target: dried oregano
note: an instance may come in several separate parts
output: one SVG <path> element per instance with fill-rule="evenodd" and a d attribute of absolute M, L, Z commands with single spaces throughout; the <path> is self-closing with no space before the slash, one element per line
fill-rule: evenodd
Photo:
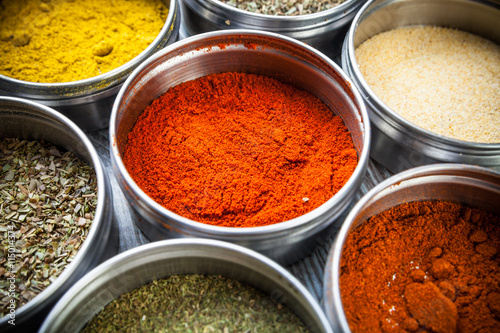
<path fill-rule="evenodd" d="M 94 169 L 69 152 L 63 153 L 56 146 L 40 141 L 32 141 L 8 138 L 0 140 L 0 159 L 1 163 L 0 180 L 0 302 L 1 316 L 5 316 L 28 302 L 52 283 L 73 259 L 87 235 L 95 213 L 97 198 L 97 183 Z"/>
<path fill-rule="evenodd" d="M 189 275 L 176 275 L 152 282 L 122 295 L 108 304 L 88 323 L 82 332 L 225 332 L 242 332 L 246 333 L 263 332 L 307 332 L 305 325 L 287 307 L 273 301 L 270 296 L 242 282 L 220 276 L 191 274 Z"/>

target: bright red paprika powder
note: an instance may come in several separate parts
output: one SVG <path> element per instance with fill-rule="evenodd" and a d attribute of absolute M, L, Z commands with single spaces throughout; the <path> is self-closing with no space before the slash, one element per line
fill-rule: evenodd
<path fill-rule="evenodd" d="M 267 225 L 286 221 L 304 214 L 323 204 L 342 188 L 354 171 L 358 160 L 350 133 L 340 117 L 335 115 L 322 101 L 310 93 L 268 77 L 232 72 L 211 75 L 177 85 L 155 100 L 141 115 L 129 135 L 123 156 L 124 163 L 132 178 L 144 192 L 167 209 L 192 220 L 213 225 L 232 227 L 250 227 Z"/>

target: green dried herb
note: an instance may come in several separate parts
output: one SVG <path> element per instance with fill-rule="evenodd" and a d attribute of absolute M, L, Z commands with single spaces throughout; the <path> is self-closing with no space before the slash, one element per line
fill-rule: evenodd
<path fill-rule="evenodd" d="M 293 16 L 311 14 L 327 10 L 335 7 L 348 0 L 219 0 L 222 2 L 233 7 L 255 13 L 280 16 Z"/>
<path fill-rule="evenodd" d="M 266 294 L 248 285 L 235 280 L 218 276 L 194 274 L 190 275 L 177 275 L 153 282 L 122 295 L 111 302 L 88 323 L 82 332 L 197 332 L 201 333 L 212 332 L 307 332 L 305 326 L 287 307 L 276 303 Z"/>
<path fill-rule="evenodd" d="M 39 141 L 31 141 L 8 138 L 0 140 L 0 159 L 2 167 L 0 173 L 0 306 L 1 316 L 7 315 L 9 311 L 7 307 L 13 303 L 17 309 L 27 303 L 54 281 L 73 259 L 88 233 L 95 212 L 97 200 L 97 183 L 94 170 L 70 152 L 62 153 L 54 145 Z"/>

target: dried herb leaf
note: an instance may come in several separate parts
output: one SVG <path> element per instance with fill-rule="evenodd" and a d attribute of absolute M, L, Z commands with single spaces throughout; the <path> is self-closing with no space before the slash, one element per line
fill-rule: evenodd
<path fill-rule="evenodd" d="M 153 282 L 122 295 L 111 302 L 88 323 L 83 332 L 212 332 L 307 332 L 306 326 L 287 307 L 275 302 L 266 294 L 246 284 L 220 276 L 191 274 L 193 275 L 177 275 Z"/>
<path fill-rule="evenodd" d="M 13 299 L 16 310 L 27 303 L 54 281 L 75 256 L 79 247 L 86 237 L 96 208 L 97 198 L 97 183 L 94 169 L 69 152 L 63 153 L 53 145 L 40 141 L 30 141 L 10 138 L 0 140 L 0 160 L 2 164 L 0 175 L 0 304 L 1 317 L 9 313 L 8 307 Z"/>

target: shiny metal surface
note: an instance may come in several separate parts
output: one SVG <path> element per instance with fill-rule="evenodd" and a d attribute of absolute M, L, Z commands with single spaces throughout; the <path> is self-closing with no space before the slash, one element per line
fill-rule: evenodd
<path fill-rule="evenodd" d="M 109 124 L 110 114 L 115 97 L 125 80 L 134 69 L 141 63 L 156 52 L 164 47 L 177 41 L 180 27 L 180 14 L 177 0 L 164 1 L 169 5 L 168 17 L 160 33 L 148 47 L 136 57 L 127 63 L 109 72 L 87 79 L 63 83 L 38 83 L 23 81 L 0 75 L 0 95 L 24 98 L 29 99 L 48 106 L 60 112 L 74 122 L 84 130 L 92 130 L 106 128 Z"/>
<path fill-rule="evenodd" d="M 326 314 L 332 325 L 334 331 L 345 332 L 351 332 L 343 309 L 339 287 L 340 267 L 340 261 L 345 241 L 351 231 L 371 217 L 390 208 L 405 202 L 432 200 L 442 200 L 460 202 L 499 215 L 500 211 L 500 173 L 487 168 L 469 165 L 453 164 L 445 163 L 413 168 L 397 174 L 380 183 L 362 197 L 348 215 L 335 240 L 329 252 L 325 268 L 323 285 L 324 289 L 324 302 L 323 306 Z"/>
<path fill-rule="evenodd" d="M 7 323 L 10 318 L 6 316 L 0 319 L 0 331 L 5 332 L 12 330 L 28 332 L 39 326 L 44 317 L 59 298 L 84 274 L 112 253 L 106 253 L 106 249 L 117 247 L 117 236 L 112 227 L 112 196 L 110 184 L 102 166 L 97 152 L 85 134 L 70 120 L 50 108 L 40 104 L 22 99 L 9 97 L 0 97 L 0 138 L 13 137 L 31 140 L 45 140 L 74 153 L 94 168 L 97 177 L 98 199 L 95 215 L 86 240 L 84 241 L 75 258 L 55 281 L 28 303 L 15 311 L 15 326 Z"/>
<path fill-rule="evenodd" d="M 282 264 L 289 264 L 302 258 L 320 242 L 322 235 L 328 234 L 328 228 L 334 226 L 334 221 L 347 207 L 352 200 L 364 177 L 368 162 L 370 139 L 370 127 L 365 108 L 359 95 L 343 72 L 329 59 L 312 48 L 288 37 L 261 31 L 230 30 L 207 33 L 184 39 L 158 53 L 140 66 L 129 78 L 118 95 L 113 108 L 110 126 L 110 157 L 117 180 L 136 216 L 136 222 L 149 239 L 154 240 L 177 237 L 201 237 L 228 241 L 251 248 L 268 256 Z M 348 182 L 338 193 L 321 206 L 309 213 L 288 221 L 263 227 L 245 228 L 218 227 L 186 219 L 164 208 L 147 196 L 133 181 L 122 162 L 121 157 L 128 135 L 138 117 L 151 102 L 170 87 L 208 74 L 229 71 L 241 71 L 269 76 L 305 89 L 319 97 L 333 110 L 343 118 L 352 135 L 359 158 L 358 166 Z M 252 43 L 256 48 L 246 48 L 246 43 Z"/>
<path fill-rule="evenodd" d="M 404 26 L 419 25 L 435 25 L 460 29 L 489 39 L 500 44 L 500 30 L 497 25 L 500 20 L 500 3 L 484 0 L 371 0 L 362 7 L 354 19 L 344 41 L 341 59 L 342 67 L 351 78 L 363 97 L 373 126 L 372 155 L 374 159 L 392 172 L 398 172 L 412 167 L 434 163 L 462 163 L 479 165 L 500 170 L 500 144 L 486 144 L 461 141 L 434 134 L 412 124 L 400 116 L 383 103 L 370 88 L 359 70 L 354 53 L 354 49 L 367 39 L 379 33 Z"/>
<path fill-rule="evenodd" d="M 336 7 L 328 10 L 313 14 L 294 16 L 278 16 L 259 14 L 235 8 L 216 0 L 180 0 L 182 18 L 181 37 L 187 37 L 206 32 L 229 29 L 242 29 L 263 30 L 288 36 L 299 40 L 317 49 L 332 59 L 340 56 L 343 39 L 356 12 L 364 2 L 364 0 L 348 0 Z"/>
<path fill-rule="evenodd" d="M 178 274 L 199 274 L 220 275 L 246 283 L 266 293 L 273 299 L 286 305 L 304 322 L 311 332 L 333 332 L 321 308 L 304 286 L 286 270 L 268 258 L 246 248 L 225 242 L 202 239 L 178 239 L 150 243 L 122 253 L 100 265 L 82 278 L 56 305 L 49 315 L 39 332 L 79 332 L 86 323 L 101 309 L 108 303 L 122 294 L 155 280 Z"/>
<path fill-rule="evenodd" d="M 105 130 L 99 130 L 87 134 L 89 138 L 95 147 L 100 157 L 105 170 L 108 174 L 111 185 L 113 189 L 113 201 L 114 219 L 117 225 L 119 241 L 119 253 L 151 242 L 139 228 L 131 211 L 130 206 L 119 186 L 111 165 L 110 156 L 109 131 Z M 318 238 L 318 244 L 310 254 L 299 261 L 284 267 L 302 282 L 319 302 L 323 299 L 323 278 L 324 266 L 328 252 L 341 223 L 335 222 L 336 227 L 329 231 L 321 234 Z M 369 190 L 377 184 L 391 176 L 391 173 L 373 160 L 369 159 L 368 165 L 365 176 L 359 190 L 351 203 L 338 218 L 339 221 L 343 221 L 356 202 Z"/>

